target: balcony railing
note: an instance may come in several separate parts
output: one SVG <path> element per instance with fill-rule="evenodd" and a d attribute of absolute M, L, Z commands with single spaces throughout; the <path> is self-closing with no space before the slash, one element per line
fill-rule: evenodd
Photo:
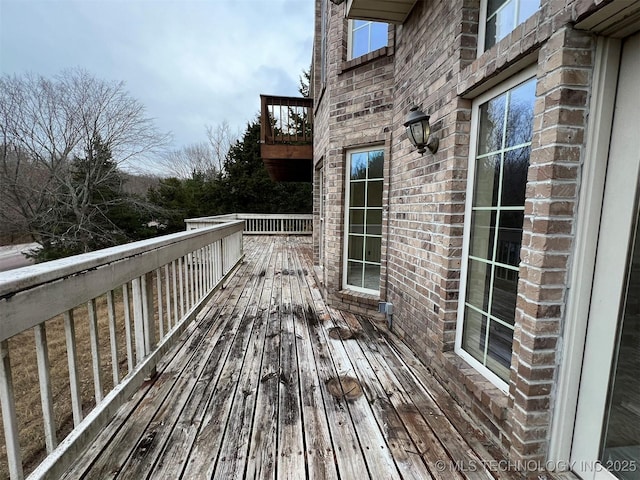
<path fill-rule="evenodd" d="M 261 95 L 261 156 L 271 178 L 276 181 L 312 181 L 313 150 L 313 99 L 302 97 L 290 97 Z"/>
<path fill-rule="evenodd" d="M 309 214 L 230 214 L 228 215 L 194 218 L 185 220 L 188 230 L 208 227 L 216 224 L 233 220 L 243 220 L 245 225 L 244 228 L 244 234 L 251 235 L 312 235 L 313 215 Z"/>
<path fill-rule="evenodd" d="M 21 479 L 24 475 L 16 400 L 23 393 L 14 389 L 14 380 L 28 360 L 20 357 L 21 348 L 35 339 L 35 349 L 42 414 L 41 420 L 48 455 L 29 478 L 56 478 L 74 459 L 74 455 L 98 434 L 120 406 L 136 392 L 147 378 L 153 377 L 159 360 L 176 343 L 180 335 L 240 262 L 243 256 L 243 221 L 228 219 L 200 229 L 184 232 L 0 273 L 0 396 L 5 439 L 7 469 L 12 479 Z M 69 366 L 64 388 L 54 383 L 49 351 L 63 349 L 65 343 L 67 361 L 58 362 Z M 71 405 L 73 428 L 61 442 L 60 433 L 66 420 L 59 418 L 60 403 Z M 83 398 L 81 383 L 93 383 L 92 399 Z M 47 330 L 57 336 L 55 346 L 47 341 Z M 88 372 L 89 379 L 81 379 L 80 370 Z M 37 408 L 26 415 L 37 417 Z M 81 333 L 88 322 L 88 333 Z M 77 360 L 85 357 L 85 365 Z"/>

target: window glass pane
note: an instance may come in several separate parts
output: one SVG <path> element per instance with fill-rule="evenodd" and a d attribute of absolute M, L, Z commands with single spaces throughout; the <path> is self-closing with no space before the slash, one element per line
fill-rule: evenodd
<path fill-rule="evenodd" d="M 382 207 L 382 196 L 383 184 L 382 180 L 377 180 L 368 182 L 367 199 L 367 206 L 372 207 Z"/>
<path fill-rule="evenodd" d="M 535 13 L 539 8 L 540 3 L 539 0 L 520 0 L 519 7 L 518 24 L 522 23 Z"/>
<path fill-rule="evenodd" d="M 462 346 L 464 350 L 481 363 L 484 364 L 485 335 L 487 318 L 480 313 L 468 307 L 465 307 L 465 320 L 462 341 Z"/>
<path fill-rule="evenodd" d="M 496 13 L 496 26 L 495 43 L 496 43 L 506 36 L 514 29 L 515 25 L 516 1 L 512 0 L 504 3 L 504 6 L 499 9 Z"/>
<path fill-rule="evenodd" d="M 347 265 L 347 284 L 358 287 L 363 287 L 363 263 L 357 262 L 349 261 Z"/>
<path fill-rule="evenodd" d="M 487 17 L 489 17 L 494 14 L 503 3 L 505 3 L 505 0 L 488 0 L 487 3 Z"/>
<path fill-rule="evenodd" d="M 360 233 L 360 234 L 364 233 L 364 219 L 365 211 L 361 209 L 350 209 L 349 215 L 349 233 Z"/>
<path fill-rule="evenodd" d="M 487 19 L 485 34 L 484 51 L 489 50 L 496 42 L 496 17 L 495 15 Z"/>
<path fill-rule="evenodd" d="M 350 207 L 365 207 L 365 182 L 354 182 L 350 184 Z"/>
<path fill-rule="evenodd" d="M 369 29 L 365 27 L 364 28 L 354 29 L 352 36 L 352 43 L 351 54 L 352 58 L 357 58 L 368 53 Z"/>
<path fill-rule="evenodd" d="M 495 239 L 496 217 L 496 210 L 477 210 L 472 212 L 471 226 L 470 255 L 481 258 L 489 259 L 493 259 L 493 247 Z"/>
<path fill-rule="evenodd" d="M 497 151 L 502 148 L 505 113 L 506 95 L 504 94 L 487 102 L 480 107 L 480 129 L 478 137 L 478 155 Z"/>
<path fill-rule="evenodd" d="M 388 40 L 388 24 L 384 23 L 376 22 L 371 22 L 371 42 L 370 46 L 369 51 L 373 51 L 383 47 L 387 46 Z"/>
<path fill-rule="evenodd" d="M 513 329 L 508 326 L 514 324 L 516 307 L 521 245 L 535 93 L 535 79 L 532 79 L 478 106 L 478 153 L 475 159 L 475 173 L 472 181 L 474 186 L 466 276 L 466 308 L 463 323 L 463 348 L 503 379 L 508 380 L 512 345 Z M 496 12 L 501 13 L 509 4 Z"/>
<path fill-rule="evenodd" d="M 380 286 L 380 265 L 365 264 L 364 271 L 364 283 L 363 287 L 372 290 L 379 290 Z"/>
<path fill-rule="evenodd" d="M 518 266 L 520 262 L 520 254 L 524 213 L 523 211 L 506 211 L 502 210 L 500 214 L 498 237 L 498 242 L 495 260 L 500 263 L 514 266 Z"/>
<path fill-rule="evenodd" d="M 368 209 L 366 215 L 366 233 L 370 235 L 382 235 L 382 209 Z"/>
<path fill-rule="evenodd" d="M 501 204 L 503 206 L 524 206 L 530 154 L 530 146 L 524 148 L 508 151 L 504 154 L 504 169 Z"/>
<path fill-rule="evenodd" d="M 383 151 L 374 151 L 370 152 L 369 159 L 369 166 L 368 179 L 373 179 L 378 178 L 383 179 Z"/>
<path fill-rule="evenodd" d="M 353 235 L 349 235 L 348 246 L 348 256 L 350 260 L 363 260 L 364 241 L 364 237 L 360 236 Z"/>
<path fill-rule="evenodd" d="M 345 286 L 377 291 L 379 287 L 379 276 L 381 260 L 382 226 L 382 198 L 383 186 L 384 152 L 380 149 L 350 153 L 346 156 L 350 162 L 347 180 L 349 184 L 349 204 L 347 228 L 348 235 L 346 249 L 346 271 Z"/>
<path fill-rule="evenodd" d="M 489 293 L 491 278 L 491 265 L 484 262 L 474 260 L 470 260 L 469 263 L 467 278 L 467 294 L 466 303 L 470 304 L 483 311 L 488 312 Z"/>
<path fill-rule="evenodd" d="M 540 4 L 540 0 L 488 0 L 487 5 L 487 21 L 485 33 L 485 50 L 489 49 L 496 43 L 506 36 L 518 25 L 526 20 L 538 10 Z"/>
<path fill-rule="evenodd" d="M 533 116 L 535 97 L 535 90 L 536 84 L 534 79 L 532 79 L 510 91 L 505 146 L 508 147 L 522 145 L 531 141 L 533 121 Z"/>
<path fill-rule="evenodd" d="M 494 156 L 483 157 L 476 160 L 476 166 L 473 205 L 475 207 L 489 207 L 497 205 L 500 168 L 500 155 L 492 155 Z"/>
<path fill-rule="evenodd" d="M 366 172 L 368 160 L 368 157 L 366 152 L 362 153 L 356 153 L 351 155 L 351 179 L 354 180 L 362 179 L 362 180 L 366 179 Z"/>
<path fill-rule="evenodd" d="M 487 352 L 487 366 L 495 373 L 504 380 L 508 382 L 512 351 L 513 331 L 512 329 L 494 321 L 489 321 L 489 338 Z"/>
<path fill-rule="evenodd" d="M 369 262 L 373 262 L 380 263 L 381 259 L 381 238 L 377 237 L 367 237 L 365 241 L 365 261 Z"/>
<path fill-rule="evenodd" d="M 515 324 L 515 314 L 517 294 L 518 272 L 502 267 L 496 267 L 495 273 L 494 286 L 492 296 L 491 315 L 511 325 Z"/>

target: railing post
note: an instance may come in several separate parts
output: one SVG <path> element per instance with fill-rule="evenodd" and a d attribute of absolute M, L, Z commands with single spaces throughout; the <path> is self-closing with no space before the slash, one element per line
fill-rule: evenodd
<path fill-rule="evenodd" d="M 0 401 L 2 409 L 2 418 L 4 426 L 6 450 L 8 465 L 11 479 L 18 480 L 23 480 L 23 476 L 22 461 L 19 440 L 16 414 L 14 393 L 8 345 L 8 340 L 3 340 L 0 344 Z"/>

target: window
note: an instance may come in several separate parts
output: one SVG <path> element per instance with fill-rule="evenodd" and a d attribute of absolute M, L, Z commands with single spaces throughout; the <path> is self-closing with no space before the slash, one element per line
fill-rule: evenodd
<path fill-rule="evenodd" d="M 380 280 L 382 227 L 383 170 L 384 158 L 383 150 L 354 150 L 347 153 L 347 172 L 348 176 L 346 206 L 346 256 L 344 268 L 345 287 L 368 293 L 378 293 Z"/>
<path fill-rule="evenodd" d="M 360 20 L 349 20 L 349 59 L 357 58 L 377 49 L 387 46 L 388 42 L 388 24 L 384 23 Z"/>
<path fill-rule="evenodd" d="M 485 0 L 486 7 L 480 11 L 486 12 L 486 21 L 481 23 L 485 26 L 484 37 L 484 50 L 486 51 L 507 35 L 537 11 L 539 7 L 540 0 Z"/>
<path fill-rule="evenodd" d="M 471 152 L 470 163 L 464 250 L 458 335 L 456 341 L 456 350 L 499 386 L 506 388 L 504 382 L 508 380 L 511 360 L 524 211 L 525 193 L 530 152 L 536 84 L 534 77 L 515 85 L 523 76 L 511 81 L 513 87 L 496 95 L 496 90 L 489 92 L 475 102 L 472 116 L 475 150 Z"/>

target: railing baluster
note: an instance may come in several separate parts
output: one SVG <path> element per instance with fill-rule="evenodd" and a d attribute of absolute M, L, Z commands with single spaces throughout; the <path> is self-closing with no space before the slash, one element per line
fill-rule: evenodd
<path fill-rule="evenodd" d="M 142 283 L 143 320 L 144 322 L 144 336 L 145 356 L 150 354 L 155 346 L 155 328 L 153 302 L 153 273 L 149 272 L 141 277 Z"/>
<path fill-rule="evenodd" d="M 4 426 L 6 452 L 9 472 L 12 479 L 23 479 L 23 472 L 16 413 L 14 392 L 9 352 L 8 341 L 4 340 L 0 344 L 0 400 L 2 411 L 2 418 Z"/>
<path fill-rule="evenodd" d="M 124 312 L 126 344 L 128 372 L 130 373 L 134 368 L 134 356 L 132 340 L 131 317 L 131 307 L 129 291 L 129 284 L 125 283 L 122 287 L 123 295 L 123 302 Z"/>
<path fill-rule="evenodd" d="M 156 294 L 158 309 L 158 319 L 159 337 L 160 339 L 164 338 L 164 314 L 163 303 L 162 286 L 161 269 L 157 269 L 155 274 L 156 276 Z"/>
<path fill-rule="evenodd" d="M 116 311 L 115 307 L 114 294 L 113 290 L 107 291 L 107 304 L 109 324 L 110 343 L 112 366 L 113 384 L 114 386 L 119 384 L 119 361 L 117 341 L 116 318 Z"/>
<path fill-rule="evenodd" d="M 140 365 L 143 361 L 145 356 L 145 345 L 144 322 L 143 289 L 141 276 L 132 280 L 133 310 L 134 329 L 136 361 L 136 365 Z"/>
<path fill-rule="evenodd" d="M 65 337 L 67 352 L 68 363 L 72 410 L 74 422 L 75 427 L 81 422 L 83 418 L 81 394 L 77 364 L 77 353 L 75 333 L 75 324 L 73 316 L 73 311 L 71 310 L 64 313 L 64 319 Z"/>
<path fill-rule="evenodd" d="M 201 296 L 201 276 L 200 251 L 196 251 L 193 255 L 194 262 L 192 267 L 193 267 L 195 279 L 194 288 L 195 293 L 194 296 L 194 304 L 198 303 Z"/>
<path fill-rule="evenodd" d="M 194 257 L 192 253 L 188 253 L 188 258 L 190 281 L 189 295 L 190 301 L 189 308 L 192 308 L 195 303 L 195 292 Z"/>
<path fill-rule="evenodd" d="M 100 403 L 103 397 L 102 376 L 98 336 L 97 314 L 96 303 L 94 298 L 87 303 L 89 318 L 90 341 L 92 356 L 92 362 L 95 396 L 96 404 Z"/>
<path fill-rule="evenodd" d="M 175 324 L 177 325 L 179 320 L 178 305 L 177 281 L 176 262 L 175 260 L 171 262 L 172 282 L 173 292 L 174 314 Z"/>
<path fill-rule="evenodd" d="M 170 331 L 172 327 L 171 316 L 171 304 L 170 283 L 170 279 L 169 266 L 168 264 L 164 266 L 165 284 L 165 296 L 167 315 L 167 330 Z"/>
<path fill-rule="evenodd" d="M 209 261 L 209 273 L 210 281 L 209 290 L 215 286 L 215 274 L 215 244 L 211 244 L 208 249 Z"/>
<path fill-rule="evenodd" d="M 184 289 L 184 285 L 183 272 L 184 274 L 183 265 L 183 257 L 178 258 L 178 272 L 179 276 L 180 296 L 180 306 L 181 318 L 183 318 L 185 314 L 185 310 Z"/>
<path fill-rule="evenodd" d="M 43 419 L 45 442 L 47 453 L 51 453 L 57 445 L 55 419 L 53 407 L 53 397 L 51 388 L 50 367 L 45 325 L 42 323 L 34 326 L 34 331 L 39 382 Z"/>

